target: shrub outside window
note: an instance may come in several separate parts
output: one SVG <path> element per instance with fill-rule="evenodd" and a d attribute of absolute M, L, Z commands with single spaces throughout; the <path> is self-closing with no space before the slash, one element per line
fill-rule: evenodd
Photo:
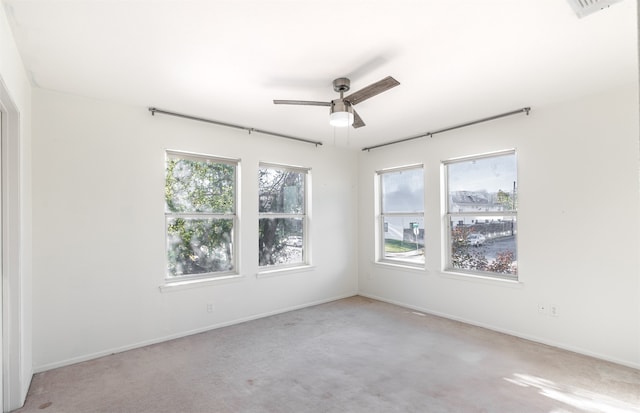
<path fill-rule="evenodd" d="M 304 168 L 267 164 L 261 163 L 259 170 L 259 220 L 258 224 L 259 234 L 259 267 L 284 267 L 308 264 L 308 222 L 307 203 L 308 191 L 307 186 L 309 170 Z"/>
<path fill-rule="evenodd" d="M 445 163 L 447 201 L 446 206 L 446 217 L 448 248 L 447 270 L 474 273 L 499 278 L 517 280 L 517 172 L 515 151 L 504 152 L 447 161 Z"/>
<path fill-rule="evenodd" d="M 422 165 L 391 169 L 378 172 L 380 201 L 379 232 L 379 261 L 420 266 L 424 266 L 424 171 Z"/>
<path fill-rule="evenodd" d="M 195 278 L 220 276 L 234 272 L 236 268 L 235 240 L 237 231 L 237 175 L 238 161 L 201 155 L 167 151 L 165 181 L 165 204 L 167 263 L 167 279 L 174 280 L 184 277 Z"/>

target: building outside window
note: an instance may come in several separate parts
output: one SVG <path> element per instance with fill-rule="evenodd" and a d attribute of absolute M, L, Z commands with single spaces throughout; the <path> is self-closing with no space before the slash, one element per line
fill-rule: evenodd
<path fill-rule="evenodd" d="M 379 204 L 379 245 L 378 261 L 419 266 L 424 266 L 424 171 L 422 165 L 390 169 L 378 172 Z"/>
<path fill-rule="evenodd" d="M 236 237 L 238 224 L 237 219 L 237 177 L 238 161 L 209 156 L 166 151 L 165 198 L 166 239 L 167 251 L 167 278 L 173 280 L 183 278 L 213 277 L 232 273 L 236 271 Z"/>
<path fill-rule="evenodd" d="M 308 208 L 308 192 L 309 169 L 288 166 L 260 163 L 258 180 L 259 186 L 259 220 L 258 224 L 259 236 L 259 252 L 258 257 L 259 267 L 264 268 L 290 267 L 309 264 L 308 241 L 309 237 Z"/>
<path fill-rule="evenodd" d="M 515 150 L 491 154 L 457 159 L 444 162 L 446 181 L 446 211 L 445 218 L 447 227 L 448 255 L 446 269 L 458 272 L 469 272 L 499 278 L 517 280 L 517 172 Z"/>

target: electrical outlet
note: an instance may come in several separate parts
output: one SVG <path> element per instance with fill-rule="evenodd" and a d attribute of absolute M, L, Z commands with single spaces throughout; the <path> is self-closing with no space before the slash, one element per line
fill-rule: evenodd
<path fill-rule="evenodd" d="M 547 315 L 548 313 L 548 309 L 547 305 L 543 304 L 538 304 L 538 312 L 541 314 Z"/>
<path fill-rule="evenodd" d="M 554 304 L 553 304 L 549 306 L 549 314 L 553 317 L 558 317 L 558 307 Z"/>
<path fill-rule="evenodd" d="M 213 312 L 215 307 L 214 307 L 213 303 L 208 303 L 207 306 L 207 313 L 211 313 Z"/>

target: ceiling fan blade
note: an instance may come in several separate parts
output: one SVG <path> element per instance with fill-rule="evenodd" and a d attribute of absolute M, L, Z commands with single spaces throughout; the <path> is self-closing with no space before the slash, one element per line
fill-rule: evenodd
<path fill-rule="evenodd" d="M 352 106 L 381 93 L 387 90 L 399 85 L 400 83 L 392 77 L 390 76 L 385 78 L 364 88 L 359 90 L 344 98 L 344 100 L 349 102 Z"/>
<path fill-rule="evenodd" d="M 291 100 L 274 100 L 273 103 L 276 104 L 302 105 L 321 106 L 330 106 L 333 104 L 330 102 L 313 101 Z"/>
<path fill-rule="evenodd" d="M 354 110 L 353 111 L 354 118 L 353 125 L 352 123 L 353 128 L 358 128 L 362 127 L 366 125 L 361 118 L 358 113 Z"/>

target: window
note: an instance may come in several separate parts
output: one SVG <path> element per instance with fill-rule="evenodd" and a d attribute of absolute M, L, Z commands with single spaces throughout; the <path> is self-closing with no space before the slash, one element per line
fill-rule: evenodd
<path fill-rule="evenodd" d="M 166 237 L 168 266 L 166 278 L 175 280 L 179 277 L 209 277 L 233 273 L 236 268 L 235 240 L 237 231 L 237 175 L 238 161 L 199 155 L 174 152 L 167 152 L 166 163 L 165 196 Z"/>
<path fill-rule="evenodd" d="M 499 153 L 448 161 L 444 163 L 447 189 L 446 218 L 449 249 L 447 269 L 451 270 L 481 274 L 499 278 L 517 279 L 517 250 L 516 246 L 517 224 L 517 189 L 516 156 L 514 151 Z"/>
<path fill-rule="evenodd" d="M 380 201 L 379 231 L 381 235 L 379 243 L 379 261 L 395 262 L 405 264 L 420 266 L 424 265 L 424 174 L 422 165 L 382 171 L 378 172 Z"/>
<path fill-rule="evenodd" d="M 275 266 L 287 267 L 308 264 L 308 229 L 307 196 L 308 169 L 268 164 L 261 164 L 259 170 L 259 220 L 258 224 L 259 232 L 259 266 L 263 268 Z"/>

